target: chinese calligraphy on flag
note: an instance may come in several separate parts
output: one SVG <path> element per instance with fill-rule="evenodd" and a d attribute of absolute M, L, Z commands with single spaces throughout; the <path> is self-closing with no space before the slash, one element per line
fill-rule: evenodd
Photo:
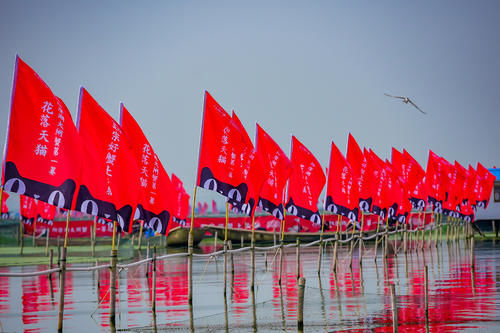
<path fill-rule="evenodd" d="M 292 171 L 292 164 L 286 155 L 275 141 L 257 124 L 256 127 L 256 141 L 257 153 L 263 164 L 265 179 L 260 191 L 258 205 L 261 209 L 273 215 L 278 219 L 282 220 L 284 216 L 284 189 L 287 181 Z"/>
<path fill-rule="evenodd" d="M 241 133 L 225 110 L 221 107 L 209 93 L 205 91 L 205 100 L 200 147 L 197 182 L 197 186 L 214 191 L 228 198 L 229 202 L 246 202 L 248 196 L 249 188 L 245 181 L 241 167 L 238 154 L 239 147 L 243 144 Z"/>
<path fill-rule="evenodd" d="M 332 140 L 331 148 L 330 161 L 328 171 L 328 178 L 325 209 L 328 211 L 338 215 L 342 215 L 347 217 L 351 220 L 357 221 L 359 212 L 358 206 L 359 200 L 358 184 L 356 176 L 351 166 Z"/>
<path fill-rule="evenodd" d="M 291 214 L 311 221 L 317 224 L 321 224 L 321 218 L 319 214 L 317 202 L 320 194 L 326 182 L 326 177 L 320 164 L 310 151 L 298 140 L 292 135 L 292 146 L 291 161 L 293 166 L 291 175 L 289 180 L 288 193 L 288 201 L 286 205 L 287 212 Z"/>
<path fill-rule="evenodd" d="M 148 226 L 157 232 L 164 234 L 168 231 L 168 227 L 175 206 L 174 195 L 174 190 L 170 180 L 158 157 L 138 124 L 122 103 L 120 106 L 121 114 L 121 127 L 129 139 L 132 145 L 132 151 L 139 168 L 138 178 L 139 184 L 139 188 L 138 211 L 140 215 L 134 218 L 144 220 Z"/>
<path fill-rule="evenodd" d="M 122 230 L 130 232 L 132 226 L 131 221 L 133 210 L 138 200 L 138 168 L 131 150 L 130 144 L 120 125 L 109 116 L 104 110 L 82 86 L 80 93 L 78 120 L 78 126 L 79 134 L 84 145 L 85 158 L 82 170 L 81 183 L 77 197 L 76 210 L 92 215 L 106 218 L 118 222 Z"/>
<path fill-rule="evenodd" d="M 7 139 L 2 181 L 5 190 L 34 198 L 62 208 L 70 209 L 72 204 L 79 179 L 82 157 L 80 140 L 70 114 L 62 100 L 55 96 L 43 80 L 27 64 L 17 57 Z"/>

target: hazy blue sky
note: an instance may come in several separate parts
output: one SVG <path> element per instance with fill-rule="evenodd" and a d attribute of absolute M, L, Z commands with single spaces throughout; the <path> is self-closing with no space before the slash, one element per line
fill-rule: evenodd
<path fill-rule="evenodd" d="M 3 147 L 10 101 L 14 63 L 16 53 L 39 73 L 57 95 L 62 98 L 76 119 L 79 86 L 83 85 L 116 120 L 119 115 L 119 102 L 123 101 L 145 132 L 168 172 L 174 172 L 183 180 L 188 192 L 192 193 L 196 172 L 204 90 L 208 90 L 229 113 L 234 108 L 251 136 L 254 137 L 256 120 L 288 153 L 291 133 L 296 135 L 316 156 L 323 165 L 327 166 L 331 139 L 345 152 L 348 134 L 352 133 L 362 146 L 370 147 L 383 158 L 390 158 L 391 147 L 406 148 L 425 168 L 429 147 L 450 161 L 457 160 L 463 164 L 482 162 L 487 167 L 500 166 L 499 128 L 500 124 L 500 1 L 244 1 L 81 1 L 79 5 L 69 1 L 5 1 L 0 1 L 0 136 Z M 410 96 L 428 115 L 423 115 L 410 106 L 386 97 L 384 93 Z"/>

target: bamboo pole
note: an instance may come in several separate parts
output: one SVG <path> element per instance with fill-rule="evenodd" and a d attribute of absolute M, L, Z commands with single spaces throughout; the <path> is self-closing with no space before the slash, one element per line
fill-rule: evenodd
<path fill-rule="evenodd" d="M 358 261 L 359 259 L 359 266 L 361 270 L 362 264 L 362 259 L 363 241 L 363 237 L 364 219 L 364 214 L 362 210 L 361 213 L 361 226 L 359 234 L 359 245 L 358 243 L 359 249 L 359 256 Z"/>
<path fill-rule="evenodd" d="M 229 204 L 226 200 L 225 224 L 225 234 L 223 246 L 224 246 L 224 265 L 223 269 L 224 283 L 224 297 L 226 297 L 227 281 L 227 259 L 228 261 L 227 254 L 228 243 L 227 238 L 228 225 L 229 215 Z"/>
<path fill-rule="evenodd" d="M 425 317 L 427 323 L 429 319 L 429 311 L 428 292 L 429 285 L 428 282 L 428 267 L 427 264 L 424 268 L 424 274 L 425 294 Z"/>
<path fill-rule="evenodd" d="M 384 249 L 384 255 L 386 259 L 388 256 L 388 244 L 389 240 L 388 238 L 389 226 L 388 221 L 389 217 L 387 214 L 386 220 L 386 224 L 385 235 L 384 240 L 385 238 Z"/>
<path fill-rule="evenodd" d="M 156 309 L 156 272 L 157 268 L 156 255 L 156 246 L 154 246 L 153 249 L 153 253 L 152 264 L 153 268 L 152 275 L 152 289 L 153 287 L 152 294 L 152 312 L 155 313 Z"/>
<path fill-rule="evenodd" d="M 375 263 L 377 262 L 378 250 L 379 237 L 380 225 L 381 218 L 380 215 L 377 218 L 377 225 L 375 241 L 374 259 Z"/>
<path fill-rule="evenodd" d="M 340 228 L 341 220 L 341 216 L 339 213 L 337 220 L 337 228 L 335 240 L 334 250 L 334 254 L 333 272 L 336 273 L 337 264 L 337 260 L 338 246 L 340 239 Z"/>
<path fill-rule="evenodd" d="M 393 332 L 397 333 L 398 331 L 398 313 L 397 300 L 396 295 L 395 288 L 394 284 L 390 284 L 391 298 L 391 305 L 393 321 Z"/>
<path fill-rule="evenodd" d="M 284 234 L 286 215 L 286 210 L 284 209 L 283 219 L 281 224 L 281 228 L 280 251 L 280 256 L 279 275 L 279 282 L 278 280 L 280 287 L 282 284 L 282 279 L 283 259 L 283 253 L 284 247 L 283 249 L 284 241 Z"/>
<path fill-rule="evenodd" d="M 217 243 L 218 233 L 219 232 L 215 231 L 214 240 L 214 252 L 215 252 L 217 248 Z"/>
<path fill-rule="evenodd" d="M 141 220 L 140 223 L 140 227 L 138 243 L 138 249 L 141 250 L 142 239 L 143 233 L 143 227 L 144 221 Z"/>
<path fill-rule="evenodd" d="M 296 240 L 296 275 L 297 281 L 300 277 L 300 238 L 297 237 Z"/>
<path fill-rule="evenodd" d="M 66 261 L 67 249 L 68 241 L 69 225 L 70 215 L 71 213 L 69 209 L 67 212 L 64 246 L 62 250 L 60 261 L 60 268 L 61 268 L 59 280 L 59 300 L 58 323 L 58 332 L 62 332 L 63 326 L 64 303 L 65 285 Z"/>
<path fill-rule="evenodd" d="M 20 255 L 23 255 L 24 241 L 24 236 L 23 223 L 21 218 L 20 221 Z"/>
<path fill-rule="evenodd" d="M 2 186 L 0 186 L 0 222 L 2 218 L 2 212 L 1 210 L 3 202 L 3 191 L 4 191 Z"/>
<path fill-rule="evenodd" d="M 116 325 L 116 280 L 117 276 L 116 275 L 117 259 L 116 238 L 116 234 L 117 222 L 113 220 L 113 233 L 111 254 L 110 263 L 111 264 L 110 271 L 110 311 L 109 316 L 110 326 L 114 332 Z"/>
<path fill-rule="evenodd" d="M 47 228 L 46 241 L 45 252 L 45 256 L 49 255 L 48 254 L 49 245 L 50 233 L 50 228 Z"/>
<path fill-rule="evenodd" d="M 354 219 L 353 222 L 353 226 L 350 243 L 350 252 L 349 250 L 350 262 L 349 267 L 352 268 L 353 252 L 354 245 L 355 241 L 354 242 L 355 234 L 355 229 L 356 225 Z"/>
<path fill-rule="evenodd" d="M 32 242 L 32 246 L 35 247 L 35 243 L 36 231 L 37 218 L 35 216 L 33 226 Z"/>
<path fill-rule="evenodd" d="M 318 263 L 317 272 L 319 276 L 321 273 L 322 251 L 323 253 L 323 241 L 324 225 L 325 215 L 325 211 L 323 208 L 321 223 L 321 229 L 319 242 Z"/>
<path fill-rule="evenodd" d="M 297 328 L 299 332 L 303 331 L 304 327 L 303 315 L 304 303 L 304 292 L 305 288 L 306 280 L 304 277 L 300 277 L 302 278 L 299 278 L 298 291 L 298 298 L 297 319 Z"/>
<path fill-rule="evenodd" d="M 92 257 L 95 257 L 95 245 L 94 230 L 94 226 L 91 226 L 90 229 L 90 233 L 91 249 L 91 253 Z"/>
<path fill-rule="evenodd" d="M 470 265 L 473 270 L 475 268 L 475 264 L 474 259 L 475 259 L 474 252 L 474 237 L 472 237 L 470 241 L 470 248 L 471 246 L 470 255 Z"/>
<path fill-rule="evenodd" d="M 255 216 L 253 211 L 252 216 L 252 224 L 251 245 L 251 253 L 250 251 L 251 259 L 251 291 L 253 295 L 254 299 L 254 304 L 253 310 L 255 316 L 255 297 L 254 293 L 255 277 Z"/>

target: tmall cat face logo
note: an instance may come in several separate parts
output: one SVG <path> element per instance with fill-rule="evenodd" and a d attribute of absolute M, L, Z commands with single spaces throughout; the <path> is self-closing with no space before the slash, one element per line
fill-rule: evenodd
<path fill-rule="evenodd" d="M 273 203 L 272 202 L 262 198 L 260 198 L 258 204 L 261 209 L 271 214 L 275 217 L 280 220 L 283 220 L 283 206 L 284 205 L 280 204 L 277 206 Z"/>
<path fill-rule="evenodd" d="M 292 198 L 290 198 L 290 200 L 286 207 L 287 211 L 290 215 L 296 216 L 310 221 L 316 224 L 321 224 L 321 218 L 317 212 L 314 212 L 305 208 L 295 205 Z"/>
<path fill-rule="evenodd" d="M 327 196 L 326 203 L 326 210 L 334 214 L 339 215 L 345 216 L 349 218 L 349 220 L 358 221 L 359 213 L 359 209 L 357 208 L 351 210 L 343 206 L 335 204 L 331 196 Z"/>
<path fill-rule="evenodd" d="M 100 200 L 92 196 L 90 192 L 86 186 L 81 185 L 77 198 L 76 209 L 82 212 L 90 215 L 104 217 L 107 219 L 118 222 L 118 226 L 123 230 L 128 231 L 129 224 L 132 214 L 132 206 L 127 205 L 117 210 L 114 204 L 106 201 Z"/>
<path fill-rule="evenodd" d="M 141 219 L 145 220 L 145 225 L 154 230 L 156 233 L 165 234 L 167 229 L 169 218 L 170 220 L 170 213 L 165 210 L 159 214 L 155 214 L 145 209 L 144 209 L 142 205 L 137 205 L 141 212 Z"/>
<path fill-rule="evenodd" d="M 235 187 L 232 185 L 223 182 L 216 179 L 211 171 L 208 167 L 204 167 L 201 172 L 200 179 L 200 186 L 206 189 L 210 190 L 215 191 L 227 197 L 230 202 L 237 202 L 242 203 L 246 202 L 246 198 L 248 190 L 247 184 L 243 183 Z"/>
<path fill-rule="evenodd" d="M 361 199 L 360 197 L 359 202 L 359 208 L 364 212 L 369 212 L 372 204 L 372 200 L 371 198 L 365 199 Z"/>
<path fill-rule="evenodd" d="M 18 172 L 17 168 L 13 162 L 7 162 L 5 166 L 5 183 L 4 188 L 6 191 L 28 196 L 48 203 L 61 208 L 70 209 L 71 204 L 76 187 L 76 183 L 72 180 L 68 179 L 59 186 L 55 186 L 43 183 L 23 177 Z"/>

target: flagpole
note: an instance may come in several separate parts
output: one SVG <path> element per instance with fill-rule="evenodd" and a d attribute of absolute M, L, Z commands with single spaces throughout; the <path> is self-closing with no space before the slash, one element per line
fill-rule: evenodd
<path fill-rule="evenodd" d="M 363 233 L 362 235 L 364 224 L 364 214 L 362 210 L 361 213 L 361 226 L 359 236 L 359 265 L 361 269 L 362 263 L 362 256 L 363 238 Z"/>
<path fill-rule="evenodd" d="M 2 218 L 2 214 L 3 198 L 3 186 L 0 186 L 0 222 Z"/>
<path fill-rule="evenodd" d="M 58 332 L 62 332 L 63 324 L 64 305 L 65 285 L 66 260 L 67 247 L 68 243 L 69 223 L 71 211 L 68 208 L 67 212 L 65 232 L 65 236 L 64 245 L 61 256 L 60 261 L 61 267 L 59 283 L 59 301 L 58 322 Z"/>
<path fill-rule="evenodd" d="M 374 260 L 376 263 L 378 254 L 377 252 L 379 239 L 379 237 L 380 225 L 381 219 L 380 215 L 378 215 L 377 222 L 376 236 L 375 251 L 375 255 Z"/>
<path fill-rule="evenodd" d="M 112 242 L 112 251 L 115 251 L 116 249 L 115 245 L 116 239 L 116 221 L 113 221 L 113 225 Z"/>
<path fill-rule="evenodd" d="M 196 199 L 197 189 L 197 185 L 195 185 L 193 195 L 191 221 L 189 234 L 188 241 L 188 248 L 192 248 L 193 246 L 193 235 L 194 229 L 193 231 L 194 223 L 195 209 Z"/>
<path fill-rule="evenodd" d="M 335 274 L 336 272 L 337 260 L 337 256 L 338 246 L 340 239 L 340 232 L 341 216 L 342 215 L 338 214 L 337 223 L 337 228 L 335 241 L 334 252 L 334 261 L 333 270 Z"/>

